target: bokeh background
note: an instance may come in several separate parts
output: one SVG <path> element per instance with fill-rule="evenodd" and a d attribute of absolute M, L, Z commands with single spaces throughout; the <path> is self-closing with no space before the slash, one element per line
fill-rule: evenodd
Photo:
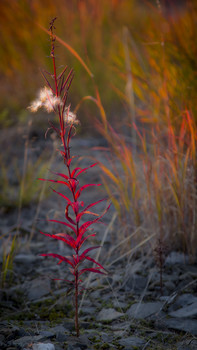
<path fill-rule="evenodd" d="M 34 205 L 36 222 L 45 192 L 35 179 L 44 175 L 54 162 L 54 149 L 50 144 L 46 150 L 42 137 L 47 127 L 44 112 L 39 112 L 34 117 L 27 108 L 36 97 L 38 92 L 45 84 L 41 73 L 42 69 L 52 72 L 52 64 L 50 56 L 50 41 L 47 32 L 51 20 L 56 16 L 56 61 L 59 72 L 66 65 L 76 73 L 68 96 L 72 111 L 76 111 L 81 124 L 78 130 L 78 135 L 89 142 L 89 138 L 96 135 L 102 140 L 99 145 L 103 147 L 103 158 L 104 162 L 100 162 L 100 175 L 106 191 L 112 202 L 118 218 L 121 229 L 114 233 L 113 242 L 119 248 L 119 242 L 127 242 L 120 247 L 127 252 L 129 238 L 133 246 L 133 232 L 135 236 L 137 247 L 148 246 L 149 252 L 155 252 L 160 265 L 164 263 L 164 255 L 175 249 L 196 257 L 197 247 L 197 159 L 196 155 L 197 127 L 197 2 L 193 0 L 178 1 L 166 0 L 55 0 L 0 0 L 0 110 L 1 144 L 2 153 L 0 159 L 1 170 L 0 199 L 3 222 L 0 238 L 5 242 L 3 252 L 4 269 L 14 257 L 16 246 L 9 246 L 7 242 L 14 242 L 21 228 L 21 219 L 24 208 Z"/>
<path fill-rule="evenodd" d="M 166 0 L 161 1 L 147 0 L 142 1 L 130 0 L 77 0 L 71 1 L 65 0 L 47 1 L 33 0 L 2 0 L 0 4 L 0 34 L 1 38 L 0 51 L 0 123 L 6 125 L 16 123 L 19 119 L 26 120 L 26 108 L 44 83 L 39 69 L 51 69 L 51 61 L 49 57 L 50 47 L 48 35 L 44 30 L 49 28 L 49 23 L 52 18 L 57 17 L 56 26 L 56 34 L 65 44 L 57 42 L 57 63 L 60 67 L 67 65 L 75 70 L 75 76 L 70 97 L 74 109 L 84 96 L 94 96 L 96 84 L 108 118 L 123 122 L 127 113 L 135 113 L 136 119 L 151 122 L 158 119 L 163 121 L 167 118 L 178 119 L 181 111 L 186 108 L 190 108 L 195 112 L 196 108 L 197 86 L 196 74 L 197 38 L 197 5 L 195 0 L 176 1 Z M 97 108 L 87 101 L 82 104 L 80 111 L 83 120 L 87 120 L 98 114 Z M 77 52 L 88 68 L 87 71 L 67 45 Z"/>

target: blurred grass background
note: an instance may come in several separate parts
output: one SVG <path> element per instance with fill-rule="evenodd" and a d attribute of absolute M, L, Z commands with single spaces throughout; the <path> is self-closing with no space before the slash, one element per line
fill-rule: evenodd
<path fill-rule="evenodd" d="M 58 42 L 57 59 L 60 67 L 65 64 L 74 69 L 76 77 L 73 82 L 70 97 L 73 109 L 85 95 L 94 95 L 94 84 L 97 85 L 103 105 L 109 118 L 123 123 L 126 109 L 127 115 L 135 108 L 136 117 L 151 122 L 158 119 L 177 118 L 180 112 L 187 107 L 196 110 L 197 87 L 196 71 L 197 43 L 197 5 L 195 0 L 177 1 L 165 0 L 161 1 L 111 0 L 107 1 L 83 0 L 55 0 L 33 0 L 2 0 L 0 4 L 0 33 L 1 37 L 0 54 L 0 114 L 5 123 L 14 122 L 12 112 L 19 112 L 21 118 L 26 119 L 24 111 L 29 103 L 43 84 L 40 69 L 45 68 L 50 70 L 51 61 L 49 57 L 49 40 L 47 35 L 40 26 L 48 29 L 50 20 L 54 17 L 58 17 L 56 34 L 76 51 L 85 62 L 94 76 L 93 80 L 78 60 L 62 45 Z M 90 103 L 84 102 L 81 113 L 86 120 L 98 111 Z"/>
<path fill-rule="evenodd" d="M 98 130 L 108 143 L 108 160 L 109 168 L 101 164 L 103 182 L 118 214 L 122 228 L 121 233 L 122 237 L 118 234 L 114 241 L 119 250 L 119 241 L 126 242 L 124 249 L 128 248 L 127 242 L 136 231 L 138 239 L 151 245 L 151 251 L 159 251 L 161 255 L 174 249 L 179 249 L 195 257 L 197 250 L 197 160 L 196 153 L 197 127 L 197 2 L 193 0 L 142 0 L 72 0 L 0 0 L 0 127 L 5 128 L 20 123 L 27 125 L 29 118 L 28 106 L 44 83 L 40 70 L 45 69 L 52 71 L 50 54 L 50 43 L 46 31 L 52 18 L 57 17 L 56 26 L 56 33 L 59 38 L 56 42 L 57 65 L 61 71 L 66 64 L 76 72 L 69 95 L 72 110 L 77 109 L 82 132 L 91 134 L 94 129 Z M 19 181 L 24 189 L 32 186 L 32 177 L 28 175 L 28 167 L 24 154 L 23 177 L 21 174 Z M 31 201 L 36 191 L 32 188 L 32 196 L 14 201 L 14 205 L 20 202 L 19 209 Z M 2 171 L 2 188 L 6 186 L 7 176 L 6 164 L 1 160 Z M 8 196 L 5 188 L 2 192 L 3 207 L 11 205 L 6 202 Z M 30 174 L 39 172 L 42 161 L 38 161 L 37 168 L 30 168 Z M 36 117 L 37 125 L 44 129 Z M 11 197 L 10 184 L 7 185 Z M 159 260 L 164 261 L 160 255 Z"/>

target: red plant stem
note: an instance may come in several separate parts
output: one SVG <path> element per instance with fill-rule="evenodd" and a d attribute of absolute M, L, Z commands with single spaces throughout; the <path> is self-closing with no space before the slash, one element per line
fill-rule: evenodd
<path fill-rule="evenodd" d="M 63 113 L 64 111 L 64 107 L 61 113 L 60 106 L 58 106 L 58 111 L 60 127 L 60 135 L 65 153 L 66 159 L 67 161 L 70 157 L 69 145 L 70 137 L 68 137 L 67 141 L 66 145 L 65 138 L 65 129 Z M 76 268 L 75 275 L 75 324 L 76 334 L 78 338 L 79 336 L 79 331 L 78 310 L 78 268 Z M 59 95 L 57 78 L 56 69 L 56 65 L 54 53 L 54 38 L 52 28 L 51 30 L 51 55 L 53 63 L 54 79 L 55 85 L 56 97 L 60 96 Z M 71 186 L 71 190 L 74 202 L 75 201 L 76 203 L 76 200 L 74 190 L 72 184 Z M 70 178 L 71 178 L 71 176 L 70 165 L 67 164 L 68 173 Z M 79 230 L 78 221 L 77 224 L 77 235 L 79 234 Z M 72 128 L 72 124 L 70 127 L 69 133 L 71 133 Z M 76 251 L 77 259 L 78 257 L 78 247 Z"/>
<path fill-rule="evenodd" d="M 75 328 L 77 337 L 79 337 L 79 329 L 78 312 L 78 268 L 76 268 L 75 275 Z M 67 165 L 69 177 L 71 177 L 70 165 Z M 73 188 L 72 189 L 72 185 L 71 188 L 74 201 L 76 202 L 76 200 Z M 77 237 L 79 234 L 79 226 L 77 221 Z M 76 251 L 77 259 L 78 257 L 78 249 L 77 247 Z M 76 216 L 78 215 L 76 214 L 75 214 Z"/>
<path fill-rule="evenodd" d="M 78 314 L 78 270 L 76 270 L 75 277 L 75 324 L 76 334 L 78 338 L 79 336 L 79 329 Z"/>
<path fill-rule="evenodd" d="M 163 263 L 162 258 L 163 260 L 162 253 L 161 251 L 160 254 L 160 290 L 162 297 L 163 295 Z"/>

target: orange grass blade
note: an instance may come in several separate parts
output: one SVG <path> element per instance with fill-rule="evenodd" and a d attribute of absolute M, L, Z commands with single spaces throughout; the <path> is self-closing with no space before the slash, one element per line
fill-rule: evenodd
<path fill-rule="evenodd" d="M 77 52 L 67 43 L 59 37 L 56 34 L 55 36 L 56 40 L 61 44 L 67 48 L 71 53 L 81 64 L 85 69 L 92 79 L 94 77 L 93 73 L 90 70 L 86 64 Z M 45 32 L 50 35 L 50 31 L 48 30 L 38 23 L 35 24 L 39 27 Z"/>

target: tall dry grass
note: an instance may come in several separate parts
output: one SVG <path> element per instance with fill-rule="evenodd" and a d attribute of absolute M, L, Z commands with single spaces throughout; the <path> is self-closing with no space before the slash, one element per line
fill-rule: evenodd
<path fill-rule="evenodd" d="M 137 232 L 138 240 L 146 241 L 150 237 L 154 236 L 155 240 L 150 241 L 153 250 L 158 244 L 164 246 L 166 251 L 176 248 L 192 255 L 196 255 L 196 172 L 196 101 L 197 97 L 196 74 L 197 35 L 196 30 L 197 7 L 194 0 L 187 1 L 186 6 L 168 10 L 161 1 L 159 8 L 146 0 L 143 6 L 135 1 L 93 1 L 65 2 L 57 1 L 56 5 L 50 0 L 46 3 L 37 0 L 31 3 L 25 1 L 13 2 L 11 9 L 15 12 L 14 22 L 4 0 L 1 5 L 3 17 L 4 41 L 8 46 L 2 52 L 4 77 L 15 78 L 21 87 L 30 86 L 29 95 L 40 86 L 40 80 L 35 78 L 30 85 L 29 81 L 35 71 L 33 67 L 43 63 L 40 59 L 42 50 L 47 51 L 45 32 L 49 17 L 58 16 L 60 25 L 58 29 L 59 53 L 69 66 L 74 66 L 77 76 L 77 84 L 73 84 L 74 103 L 77 111 L 90 105 L 89 100 L 94 103 L 87 114 L 89 117 L 96 113 L 95 104 L 100 112 L 101 122 L 97 127 L 108 142 L 108 166 L 100 165 L 103 171 L 103 181 L 117 211 L 121 222 L 125 227 L 122 239 L 127 239 L 133 232 Z M 30 76 L 21 74 L 26 61 L 29 67 Z M 8 33 L 12 36 L 14 31 L 15 45 L 7 41 Z M 16 102 L 21 99 L 16 95 Z M 21 77 L 18 81 L 17 71 Z M 8 64 L 4 63 L 9 56 Z M 23 87 L 19 92 L 24 93 Z M 22 23 L 22 30 L 18 23 Z"/>
<path fill-rule="evenodd" d="M 178 249 L 192 256 L 196 256 L 197 238 L 197 228 L 196 215 L 197 207 L 196 203 L 197 197 L 197 164 L 196 153 L 197 131 L 196 124 L 192 115 L 187 109 L 181 116 L 182 122 L 179 129 L 170 123 L 165 129 L 157 125 L 152 128 L 152 130 L 141 132 L 136 128 L 138 139 L 138 148 L 137 155 L 134 151 L 130 140 L 122 135 L 117 133 L 109 126 L 107 133 L 103 132 L 102 126 L 101 131 L 108 141 L 109 147 L 108 166 L 100 164 L 103 174 L 103 180 L 106 189 L 119 215 L 120 221 L 127 229 L 124 233 L 129 236 L 138 228 L 138 236 L 142 238 L 151 235 L 155 232 L 155 239 L 152 243 L 153 250 L 158 243 L 164 246 L 167 252 Z"/>

